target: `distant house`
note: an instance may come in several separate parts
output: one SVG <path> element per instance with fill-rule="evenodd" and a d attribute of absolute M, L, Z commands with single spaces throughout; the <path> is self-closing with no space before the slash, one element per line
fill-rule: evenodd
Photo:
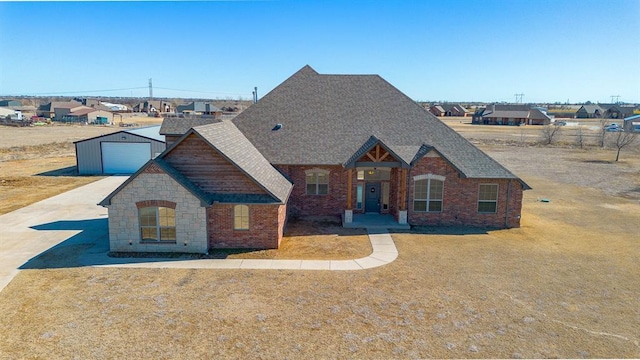
<path fill-rule="evenodd" d="M 36 111 L 37 116 L 47 118 L 54 118 L 56 115 L 56 109 L 61 109 L 65 109 L 69 110 L 65 113 L 64 110 L 60 111 L 61 116 L 67 113 L 70 112 L 70 109 L 81 106 L 83 105 L 79 102 L 75 101 L 59 102 L 48 102 L 50 103 L 40 105 Z"/>
<path fill-rule="evenodd" d="M 631 116 L 624 119 L 624 123 L 623 127 L 625 132 L 629 132 L 640 133 L 640 115 L 633 115 L 635 116 Z"/>
<path fill-rule="evenodd" d="M 205 115 L 212 115 L 219 116 L 223 112 L 211 103 L 205 102 L 191 102 L 190 104 L 177 106 L 176 111 L 182 114 Z"/>
<path fill-rule="evenodd" d="M 468 115 L 469 111 L 460 104 L 445 104 L 441 105 L 434 105 L 430 107 L 429 111 L 436 116 L 447 116 L 464 117 Z"/>
<path fill-rule="evenodd" d="M 72 109 L 68 112 L 61 116 L 54 119 L 57 121 L 68 122 L 72 122 L 94 124 L 105 124 L 113 122 L 113 113 L 108 111 L 100 110 L 90 107 L 85 106 L 81 106 Z"/>
<path fill-rule="evenodd" d="M 189 131 L 193 127 L 215 123 L 221 121 L 212 116 L 181 117 L 175 116 L 169 116 L 164 118 L 159 133 L 165 137 L 167 146 L 168 148 L 183 135 Z"/>
<path fill-rule="evenodd" d="M 0 100 L 0 107 L 21 107 L 22 105 L 22 103 L 20 101 L 16 100 Z"/>
<path fill-rule="evenodd" d="M 441 105 L 434 105 L 430 107 L 429 110 L 433 115 L 440 117 L 445 116 L 445 110 L 443 106 Z"/>
<path fill-rule="evenodd" d="M 346 227 L 352 227 L 357 217 L 386 216 L 406 228 L 410 225 L 459 225 L 507 228 L 520 226 L 523 191 L 530 188 L 527 184 L 378 75 L 325 75 L 305 66 L 231 121 L 223 121 L 191 128 L 161 154 L 150 160 L 99 204 L 108 208 L 110 250 L 120 252 L 184 252 L 205 253 L 214 248 L 279 248 L 288 217 L 296 216 L 315 216 L 341 218 Z"/>
<path fill-rule="evenodd" d="M 582 105 L 576 112 L 575 118 L 600 118 L 604 117 L 606 110 L 599 105 Z"/>
<path fill-rule="evenodd" d="M 547 125 L 551 123 L 551 119 L 542 108 L 532 107 L 528 105 L 511 105 L 495 104 L 488 107 L 477 109 L 473 116 L 472 124 L 497 125 Z"/>
<path fill-rule="evenodd" d="M 465 117 L 468 115 L 469 111 L 461 105 L 459 104 L 450 104 L 445 106 L 445 116 Z"/>
<path fill-rule="evenodd" d="M 140 112 L 151 113 L 151 112 L 168 113 L 173 112 L 173 108 L 171 103 L 167 101 L 163 100 L 154 100 L 150 101 L 145 101 L 138 104 L 133 107 L 133 112 Z"/>
<path fill-rule="evenodd" d="M 636 107 L 632 106 L 610 105 L 605 112 L 605 117 L 612 119 L 621 119 L 629 117 L 634 115 L 635 108 Z"/>

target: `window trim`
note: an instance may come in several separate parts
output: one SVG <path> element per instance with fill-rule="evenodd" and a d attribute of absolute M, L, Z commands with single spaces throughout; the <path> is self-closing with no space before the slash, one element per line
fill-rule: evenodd
<path fill-rule="evenodd" d="M 305 170 L 305 195 L 318 195 L 323 196 L 329 194 L 330 171 L 325 169 L 314 168 L 312 169 Z M 327 190 L 326 194 L 319 192 L 320 185 L 325 185 L 325 183 L 319 183 L 319 174 L 325 175 L 327 179 L 326 184 Z M 309 190 L 309 185 L 315 185 L 315 192 L 310 194 Z M 309 174 L 314 176 L 314 183 L 309 183 L 308 178 Z"/>
<path fill-rule="evenodd" d="M 250 230 L 250 216 L 249 212 L 250 210 L 248 205 L 242 204 L 236 204 L 238 205 L 234 205 L 233 212 L 233 229 L 236 231 L 246 231 Z M 244 217 L 245 218 L 246 216 L 246 228 L 244 227 L 237 227 L 237 220 L 239 216 L 240 218 L 241 224 Z M 246 209 L 246 214 L 242 214 L 242 210 Z M 240 210 L 240 214 L 237 214 L 238 210 Z"/>
<path fill-rule="evenodd" d="M 444 202 L 443 200 L 444 196 L 444 192 L 445 176 L 437 175 L 429 173 L 430 174 L 425 174 L 414 176 L 413 210 L 414 212 L 427 213 L 440 213 L 444 211 Z M 442 197 L 438 199 L 431 199 L 431 181 L 433 180 L 442 182 Z M 426 179 L 426 190 L 427 190 L 425 199 L 420 199 L 416 198 L 416 185 L 417 181 L 421 181 Z M 432 201 L 435 202 L 440 202 L 440 211 L 429 211 L 430 206 L 429 206 Z M 416 205 L 416 201 L 426 202 L 425 209 L 424 211 L 420 210 L 416 210 L 415 203 Z"/>
<path fill-rule="evenodd" d="M 153 205 L 143 206 L 138 206 L 138 220 L 139 238 L 141 243 L 177 243 L 177 237 L 175 209 L 174 207 L 162 206 L 157 205 Z M 155 226 L 147 225 L 142 225 L 141 211 L 144 209 L 153 209 L 155 213 Z M 165 209 L 170 210 L 173 214 L 173 226 L 162 226 L 160 219 L 160 209 Z M 143 228 L 155 229 L 156 233 L 157 240 L 146 238 L 143 237 Z M 172 229 L 175 236 L 173 239 L 162 239 L 162 229 Z"/>
<path fill-rule="evenodd" d="M 497 183 L 481 183 L 479 184 L 478 185 L 478 191 L 477 212 L 480 214 L 493 214 L 497 213 L 498 208 L 499 190 L 499 184 Z M 480 189 L 482 185 L 487 186 L 495 186 L 496 192 L 495 200 L 481 200 L 480 197 Z M 495 205 L 494 211 L 480 211 L 480 204 L 482 203 L 494 203 Z"/>

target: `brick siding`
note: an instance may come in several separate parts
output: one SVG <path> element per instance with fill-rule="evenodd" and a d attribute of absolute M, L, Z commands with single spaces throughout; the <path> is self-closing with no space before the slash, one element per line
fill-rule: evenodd
<path fill-rule="evenodd" d="M 408 220 L 411 225 L 461 225 L 499 227 L 519 227 L 523 189 L 521 183 L 512 179 L 469 179 L 459 177 L 458 172 L 442 158 L 430 157 L 424 157 L 410 170 L 408 187 L 409 193 Z M 443 207 L 443 212 L 413 212 L 414 182 L 413 176 L 431 174 L 443 176 L 446 178 L 444 182 Z M 479 184 L 498 184 L 498 200 L 496 213 L 477 213 Z"/>
<path fill-rule="evenodd" d="M 296 216 L 341 216 L 346 207 L 347 189 L 347 178 L 346 171 L 341 165 L 331 166 L 307 166 L 275 165 L 275 167 L 291 180 L 294 186 L 288 202 L 288 210 L 291 215 Z M 329 189 L 327 195 L 306 195 L 306 175 L 305 171 L 310 169 L 320 169 L 329 171 Z"/>
<path fill-rule="evenodd" d="M 234 206 L 237 204 L 215 204 L 214 206 L 207 208 L 208 236 L 208 240 L 210 248 L 240 248 L 263 249 L 271 249 L 278 248 L 283 235 L 286 219 L 286 205 L 261 205 L 243 204 L 249 207 L 249 230 L 234 230 Z"/>

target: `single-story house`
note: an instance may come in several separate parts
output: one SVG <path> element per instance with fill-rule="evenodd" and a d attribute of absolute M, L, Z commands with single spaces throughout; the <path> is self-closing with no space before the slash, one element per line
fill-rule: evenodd
<path fill-rule="evenodd" d="M 624 123 L 623 128 L 625 132 L 633 132 L 640 133 L 640 115 L 633 115 L 635 116 L 628 117 L 624 119 Z"/>
<path fill-rule="evenodd" d="M 466 117 L 469 111 L 466 108 L 459 104 L 444 104 L 442 105 L 434 105 L 430 107 L 429 111 L 436 116 L 447 116 L 462 117 Z"/>
<path fill-rule="evenodd" d="M 69 122 L 81 123 L 96 124 L 107 124 L 113 122 L 113 113 L 109 111 L 99 110 L 91 107 L 83 106 L 73 108 L 71 112 L 67 112 L 60 117 L 56 117 L 56 121 Z"/>
<path fill-rule="evenodd" d="M 190 129 L 194 127 L 213 123 L 220 122 L 216 117 L 210 116 L 196 116 L 192 117 L 166 116 L 163 121 L 159 133 L 165 137 L 167 147 L 169 147 Z"/>
<path fill-rule="evenodd" d="M 166 113 L 172 112 L 172 105 L 170 102 L 163 100 L 154 100 L 150 101 L 146 101 L 136 104 L 131 111 L 136 112 L 142 112 L 149 113 L 153 112 Z"/>
<path fill-rule="evenodd" d="M 519 227 L 523 192 L 530 188 L 527 184 L 378 75 L 325 75 L 305 66 L 231 121 L 224 121 L 191 128 L 161 154 L 148 162 L 99 204 L 108 208 L 110 249 L 119 252 L 206 252 L 212 248 L 278 248 L 288 217 L 319 216 L 341 218 L 345 226 L 351 226 L 366 214 L 386 214 L 399 224 L 432 226 L 445 225 L 465 225 L 502 228 Z"/>
<path fill-rule="evenodd" d="M 443 116 L 465 117 L 467 116 L 469 112 L 466 108 L 459 104 L 447 104 L 445 108 L 445 115 Z"/>
<path fill-rule="evenodd" d="M 149 160 L 163 152 L 166 148 L 164 138 L 159 132 L 160 125 L 124 130 L 75 142 L 76 158 L 78 174 L 82 175 L 115 174 L 131 174 L 136 172 Z"/>
<path fill-rule="evenodd" d="M 445 110 L 443 106 L 441 105 L 434 105 L 430 107 L 429 111 L 434 115 L 440 117 L 445 116 Z"/>
<path fill-rule="evenodd" d="M 69 110 L 83 105 L 79 102 L 75 101 L 68 101 L 62 102 L 54 101 L 46 104 L 40 105 L 36 111 L 36 115 L 40 117 L 49 118 L 54 118 L 58 113 L 62 116 L 71 111 Z M 61 113 L 60 110 L 56 114 L 56 109 L 63 109 Z"/>
<path fill-rule="evenodd" d="M 616 119 L 623 119 L 634 115 L 635 107 L 631 106 L 611 105 L 613 106 L 608 107 L 605 113 L 605 118 Z"/>
<path fill-rule="evenodd" d="M 582 105 L 576 112 L 575 118 L 602 118 L 607 110 L 598 105 Z"/>
<path fill-rule="evenodd" d="M 491 105 L 490 107 L 477 109 L 471 122 L 475 124 L 496 125 L 547 125 L 551 123 L 551 119 L 542 108 L 532 107 L 525 105 Z"/>
<path fill-rule="evenodd" d="M 21 107 L 22 105 L 23 104 L 19 101 L 17 100 L 3 99 L 5 100 L 0 100 L 0 107 Z"/>
<path fill-rule="evenodd" d="M 184 114 L 203 115 L 207 115 L 220 116 L 222 113 L 222 111 L 211 103 L 198 101 L 196 102 L 192 102 L 186 105 L 178 105 L 176 108 L 177 113 Z"/>

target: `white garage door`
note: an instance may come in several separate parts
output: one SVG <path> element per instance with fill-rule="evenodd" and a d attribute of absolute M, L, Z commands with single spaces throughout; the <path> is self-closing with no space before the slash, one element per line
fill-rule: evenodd
<path fill-rule="evenodd" d="M 134 173 L 151 158 L 151 143 L 129 143 L 107 142 L 102 142 L 101 145 L 103 172 L 107 174 L 130 174 Z"/>

